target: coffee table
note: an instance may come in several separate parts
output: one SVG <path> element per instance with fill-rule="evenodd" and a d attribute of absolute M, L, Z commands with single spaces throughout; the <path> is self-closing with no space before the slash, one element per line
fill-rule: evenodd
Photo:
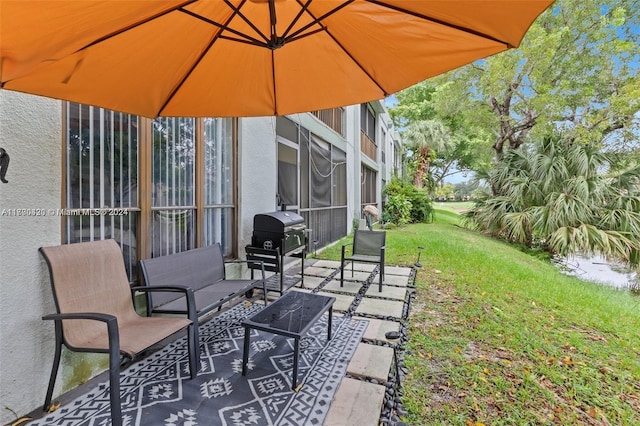
<path fill-rule="evenodd" d="M 297 385 L 299 346 L 299 341 L 321 316 L 328 311 L 328 321 L 327 340 L 331 340 L 332 314 L 332 308 L 336 298 L 298 291 L 290 291 L 257 313 L 240 323 L 244 328 L 244 341 L 242 371 L 242 376 L 246 375 L 250 344 L 250 330 L 255 329 L 292 338 L 295 339 L 292 380 L 292 389 L 296 391 Z"/>

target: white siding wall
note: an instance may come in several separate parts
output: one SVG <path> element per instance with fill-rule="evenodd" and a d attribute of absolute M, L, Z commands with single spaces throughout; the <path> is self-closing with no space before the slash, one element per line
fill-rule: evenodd
<path fill-rule="evenodd" d="M 13 209 L 55 209 L 61 206 L 61 102 L 39 97 L 0 90 L 0 146 L 7 151 L 11 159 L 6 178 L 10 183 L 0 183 L 0 423 L 4 424 L 16 419 L 11 410 L 20 415 L 28 413 L 43 403 L 53 357 L 53 324 L 42 320 L 43 315 L 54 311 L 46 265 L 37 250 L 40 246 L 60 244 L 60 218 L 52 214 L 41 216 L 12 216 Z"/>

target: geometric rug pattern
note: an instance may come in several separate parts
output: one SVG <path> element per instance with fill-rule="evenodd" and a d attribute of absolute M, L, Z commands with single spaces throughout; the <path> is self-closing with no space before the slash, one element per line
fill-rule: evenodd
<path fill-rule="evenodd" d="M 297 426 L 321 425 L 326 417 L 332 400 L 367 326 L 367 321 L 341 316 L 333 316 L 332 340 L 327 342 L 327 315 L 321 317 L 300 342 L 298 383 L 302 385 L 298 392 L 291 391 L 291 378 L 293 363 L 293 339 L 252 329 L 250 354 L 246 377 L 241 375 L 244 329 L 239 323 L 246 317 L 261 310 L 264 306 L 257 304 L 241 303 L 200 325 L 201 369 L 196 379 L 190 379 L 185 336 L 122 370 L 120 374 L 123 425 L 175 426 L 218 425 L 240 426 L 257 425 Z M 108 381 L 105 381 L 54 412 L 27 424 L 34 426 L 55 425 L 74 426 L 110 426 Z"/>

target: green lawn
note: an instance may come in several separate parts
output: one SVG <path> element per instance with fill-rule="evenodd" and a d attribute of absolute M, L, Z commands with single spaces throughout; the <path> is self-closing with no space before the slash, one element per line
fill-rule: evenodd
<path fill-rule="evenodd" d="M 458 213 L 462 213 L 467 210 L 473 207 L 474 203 L 470 201 L 464 202 L 452 201 L 454 202 L 440 202 L 434 201 L 433 203 L 435 208 L 439 210 L 443 210 L 452 211 Z"/>
<path fill-rule="evenodd" d="M 563 275 L 551 265 L 528 255 L 508 245 L 457 226 L 458 215 L 450 211 L 438 210 L 433 224 L 418 224 L 387 231 L 387 264 L 412 265 L 416 259 L 418 246 L 424 246 L 417 278 L 417 293 L 410 315 L 409 344 L 404 358 L 410 372 L 404 383 L 403 405 L 410 413 L 404 420 L 411 425 L 532 425 L 547 424 L 640 425 L 640 297 Z M 339 259 L 339 244 L 320 253 L 318 257 Z"/>

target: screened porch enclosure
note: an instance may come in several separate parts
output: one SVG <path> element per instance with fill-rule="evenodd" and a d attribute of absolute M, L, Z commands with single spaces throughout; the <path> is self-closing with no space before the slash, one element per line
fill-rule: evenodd
<path fill-rule="evenodd" d="M 293 207 L 289 209 L 298 211 L 305 220 L 307 228 L 311 230 L 309 246 L 309 250 L 320 248 L 346 235 L 348 215 L 347 208 L 347 179 L 346 154 L 343 150 L 315 135 L 307 129 L 287 118 L 279 117 L 276 121 L 276 131 L 278 139 L 278 200 Z"/>

